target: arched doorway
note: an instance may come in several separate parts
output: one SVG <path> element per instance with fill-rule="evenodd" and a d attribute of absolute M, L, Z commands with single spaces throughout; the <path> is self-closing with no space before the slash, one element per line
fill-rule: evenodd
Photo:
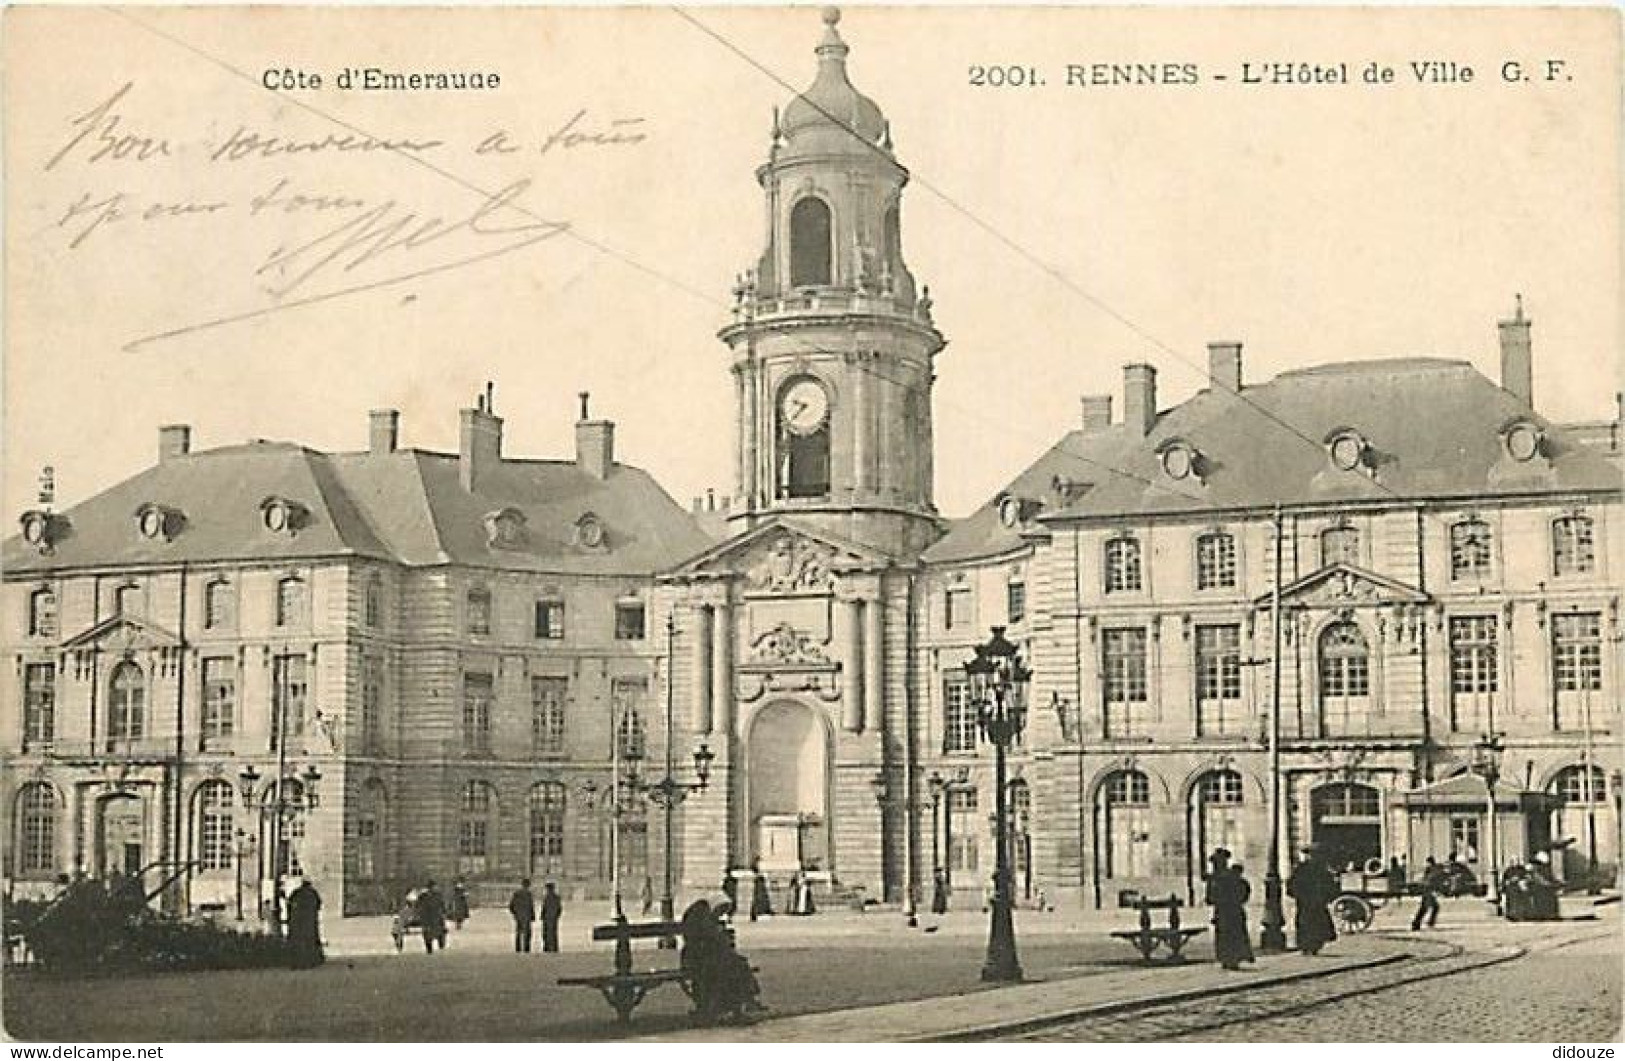
<path fill-rule="evenodd" d="M 823 721 L 806 705 L 793 701 L 781 701 L 765 706 L 753 719 L 748 742 L 747 807 L 750 853 L 764 871 L 789 873 L 798 869 L 831 868 L 828 811 L 828 737 Z"/>
<path fill-rule="evenodd" d="M 147 800 L 136 791 L 124 791 L 106 797 L 98 803 L 97 814 L 95 867 L 99 876 L 109 877 L 115 874 L 138 876 L 147 863 Z"/>
<path fill-rule="evenodd" d="M 1364 866 L 1369 859 L 1381 857 L 1383 851 L 1382 832 L 1381 794 L 1375 787 L 1353 782 L 1323 784 L 1311 791 L 1311 837 L 1334 870 Z"/>
<path fill-rule="evenodd" d="M 1202 881 L 1212 852 L 1220 847 L 1230 851 L 1234 860 L 1240 862 L 1248 858 L 1244 825 L 1244 785 L 1242 775 L 1234 769 L 1222 768 L 1206 771 L 1190 786 L 1188 807 L 1187 884 L 1190 901 L 1195 903 L 1198 892 L 1197 883 Z"/>
<path fill-rule="evenodd" d="M 1097 907 L 1101 905 L 1102 893 L 1107 886 L 1118 887 L 1132 881 L 1140 881 L 1152 874 L 1152 819 L 1150 778 L 1138 769 L 1121 769 L 1109 774 L 1097 788 L 1094 800 L 1094 823 L 1093 874 Z"/>

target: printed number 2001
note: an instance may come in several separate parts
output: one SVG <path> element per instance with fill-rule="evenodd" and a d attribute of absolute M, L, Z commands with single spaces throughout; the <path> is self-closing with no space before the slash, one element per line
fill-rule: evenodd
<path fill-rule="evenodd" d="M 1036 67 L 1016 65 L 971 65 L 968 69 L 969 84 L 974 87 L 1033 87 L 1040 86 L 1044 83 Z"/>

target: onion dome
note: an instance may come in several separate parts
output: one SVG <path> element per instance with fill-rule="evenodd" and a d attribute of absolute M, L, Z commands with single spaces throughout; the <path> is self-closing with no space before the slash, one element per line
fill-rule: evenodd
<path fill-rule="evenodd" d="M 837 8 L 825 8 L 822 17 L 827 29 L 816 51 L 819 65 L 815 82 L 785 108 L 778 129 L 790 154 L 870 153 L 876 145 L 890 154 L 890 141 L 887 123 L 878 105 L 855 89 L 848 78 L 845 63 L 849 50 L 836 29 L 841 14 Z"/>

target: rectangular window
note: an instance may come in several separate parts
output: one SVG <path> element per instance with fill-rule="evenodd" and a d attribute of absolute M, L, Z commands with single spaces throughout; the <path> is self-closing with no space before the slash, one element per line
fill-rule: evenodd
<path fill-rule="evenodd" d="M 492 608 L 492 601 L 490 593 L 482 589 L 477 589 L 469 592 L 467 596 L 467 630 L 472 635 L 487 635 L 491 634 Z"/>
<path fill-rule="evenodd" d="M 971 621 L 969 588 L 963 587 L 950 587 L 945 592 L 944 601 L 943 625 L 945 629 L 954 629 Z"/>
<path fill-rule="evenodd" d="M 1199 732 L 1203 735 L 1222 735 L 1240 733 L 1242 722 L 1240 707 L 1241 686 L 1240 628 L 1237 624 L 1197 625 L 1195 633 L 1196 669 Z"/>
<path fill-rule="evenodd" d="M 1107 542 L 1105 548 L 1105 593 L 1134 592 L 1142 589 L 1142 568 L 1140 542 L 1131 538 L 1119 538 Z"/>
<path fill-rule="evenodd" d="M 1012 581 L 1007 584 L 1007 621 L 1013 625 L 1021 623 L 1025 619 L 1026 603 L 1026 592 L 1024 582 Z"/>
<path fill-rule="evenodd" d="M 278 627 L 297 625 L 302 622 L 305 614 L 306 601 L 304 581 L 290 576 L 279 581 L 277 587 L 275 622 Z"/>
<path fill-rule="evenodd" d="M 201 734 L 205 747 L 211 742 L 229 739 L 235 732 L 236 682 L 236 659 L 229 657 L 210 657 L 204 659 L 202 667 L 203 711 L 201 722 Z"/>
<path fill-rule="evenodd" d="M 198 858 L 202 871 L 230 870 L 233 865 L 233 836 L 232 793 L 228 784 L 212 782 L 204 786 L 198 797 Z"/>
<path fill-rule="evenodd" d="M 951 676 L 945 679 L 943 689 L 944 714 L 943 731 L 943 751 L 947 754 L 975 753 L 977 740 L 977 711 L 971 702 L 969 684 L 963 677 Z"/>
<path fill-rule="evenodd" d="M 1583 729 L 1589 712 L 1591 724 L 1595 725 L 1598 712 L 1602 709 L 1601 698 L 1591 696 L 1602 689 L 1602 671 L 1600 613 L 1557 614 L 1551 615 L 1553 685 L 1557 695 L 1557 729 Z"/>
<path fill-rule="evenodd" d="M 615 605 L 615 639 L 620 640 L 642 640 L 646 637 L 645 622 L 645 605 L 641 602 L 622 602 Z"/>
<path fill-rule="evenodd" d="M 620 757 L 624 759 L 643 759 L 646 750 L 645 703 L 648 692 L 648 683 L 646 679 L 638 677 L 615 678 L 612 683 L 612 699 Z"/>
<path fill-rule="evenodd" d="M 1146 663 L 1147 635 L 1143 628 L 1106 629 L 1103 633 L 1102 664 L 1103 690 L 1107 736 L 1126 736 L 1132 734 L 1134 707 L 1147 701 Z"/>
<path fill-rule="evenodd" d="M 361 701 L 361 718 L 363 749 L 374 753 L 381 749 L 383 728 L 382 711 L 383 706 L 384 660 L 377 656 L 366 656 L 363 662 Z"/>
<path fill-rule="evenodd" d="M 1481 520 L 1471 519 L 1453 524 L 1450 528 L 1451 578 L 1456 581 L 1483 579 L 1489 575 L 1491 562 L 1491 540 L 1489 524 Z"/>
<path fill-rule="evenodd" d="M 1595 546 L 1593 522 L 1589 517 L 1581 515 L 1562 518 L 1552 522 L 1553 569 L 1556 576 L 1587 573 L 1593 570 L 1595 563 Z"/>
<path fill-rule="evenodd" d="M 1479 855 L 1479 836 L 1480 820 L 1477 815 L 1452 815 L 1450 819 L 1451 839 L 1451 853 L 1457 860 L 1467 863 L 1477 863 Z"/>
<path fill-rule="evenodd" d="M 1490 700 L 1498 691 L 1497 642 L 1497 619 L 1493 616 L 1453 616 L 1449 623 L 1453 729 L 1459 732 L 1480 732 L 1488 721 Z"/>
<path fill-rule="evenodd" d="M 494 689 L 492 675 L 483 673 L 465 673 L 463 683 L 463 729 L 465 751 L 476 754 L 488 754 L 491 749 L 491 709 Z"/>
<path fill-rule="evenodd" d="M 35 591 L 30 597 L 29 626 L 29 635 L 39 637 L 56 637 L 58 629 L 58 611 L 55 591 L 47 587 Z"/>
<path fill-rule="evenodd" d="M 213 630 L 228 629 L 235 624 L 233 586 L 224 580 L 210 582 L 205 586 L 204 597 L 204 627 Z"/>
<path fill-rule="evenodd" d="M 566 677 L 532 677 L 531 683 L 533 752 L 539 756 L 559 756 L 565 753 L 566 708 L 569 682 Z"/>
<path fill-rule="evenodd" d="M 537 600 L 534 610 L 534 638 L 552 640 L 563 639 L 565 635 L 565 606 L 562 600 Z"/>
<path fill-rule="evenodd" d="M 24 743 L 28 746 L 38 746 L 49 745 L 54 739 L 54 716 L 56 667 L 51 663 L 31 663 L 26 666 L 24 674 Z"/>
<path fill-rule="evenodd" d="M 356 824 L 356 868 L 357 878 L 363 880 L 373 880 L 376 875 L 378 839 L 377 820 L 370 816 L 359 817 Z"/>
<path fill-rule="evenodd" d="M 1206 590 L 1225 588 L 1233 588 L 1236 584 L 1236 562 L 1234 538 L 1230 534 L 1210 533 L 1197 538 L 1197 590 Z"/>
<path fill-rule="evenodd" d="M 947 813 L 948 855 L 951 872 L 973 874 L 979 869 L 979 833 L 984 826 L 979 820 L 977 790 L 969 787 L 960 787 L 949 790 L 946 803 Z"/>
<path fill-rule="evenodd" d="M 273 748 L 277 746 L 279 734 L 284 733 L 291 737 L 304 734 L 307 694 L 307 661 L 303 655 L 280 655 L 273 659 L 272 717 L 271 743 Z"/>

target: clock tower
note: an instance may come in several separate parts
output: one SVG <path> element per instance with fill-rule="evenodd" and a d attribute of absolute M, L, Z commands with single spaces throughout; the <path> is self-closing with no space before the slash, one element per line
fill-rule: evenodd
<path fill-rule="evenodd" d="M 932 322 L 928 293 L 918 288 L 902 257 L 900 209 L 908 172 L 894 157 L 890 128 L 877 105 L 853 88 L 846 71 L 847 46 L 838 34 L 839 11 L 826 8 L 816 80 L 775 118 L 769 158 L 757 171 L 767 207 L 767 244 L 757 264 L 740 277 L 734 291 L 734 321 L 719 333 L 731 350 L 737 413 L 735 521 L 741 532 L 779 515 L 897 557 L 914 556 L 935 540 L 940 531 L 932 491 L 932 360 L 945 344 Z"/>

